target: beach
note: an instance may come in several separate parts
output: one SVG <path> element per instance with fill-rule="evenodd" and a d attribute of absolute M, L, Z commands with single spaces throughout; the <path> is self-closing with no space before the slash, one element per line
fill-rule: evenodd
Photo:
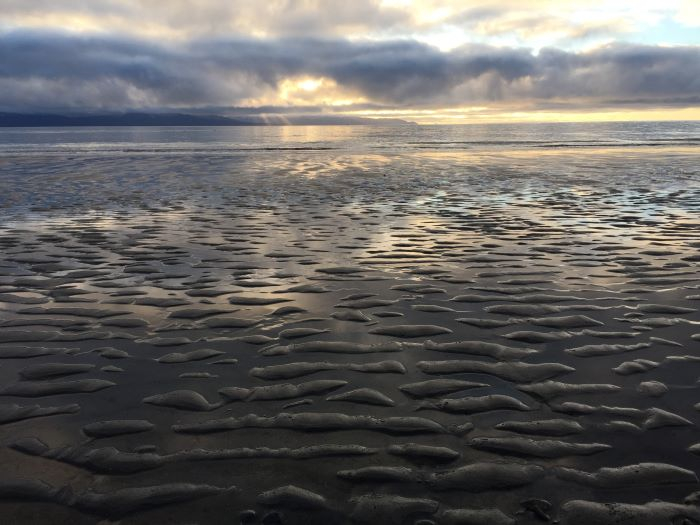
<path fill-rule="evenodd" d="M 700 523 L 698 375 L 700 371 L 700 127 L 695 123 L 462 126 L 349 126 L 205 128 L 25 128 L 0 130 L 0 462 L 0 512 L 4 523 L 62 524 L 247 523 L 321 524 L 344 523 L 517 525 L 556 522 L 562 525 Z"/>

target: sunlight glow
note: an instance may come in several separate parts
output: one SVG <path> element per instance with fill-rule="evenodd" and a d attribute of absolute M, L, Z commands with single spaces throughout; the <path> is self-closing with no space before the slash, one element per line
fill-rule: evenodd
<path fill-rule="evenodd" d="M 355 116 L 374 118 L 399 118 L 426 125 L 435 124 L 503 123 L 518 122 L 595 122 L 618 121 L 669 121 L 700 120 L 700 108 L 637 109 L 629 110 L 598 110 L 586 112 L 578 111 L 559 112 L 551 111 L 498 109 L 484 106 L 476 106 L 467 108 L 446 108 L 402 110 L 358 111 L 351 111 L 344 113 Z"/>
<path fill-rule="evenodd" d="M 323 83 L 323 79 L 306 79 L 297 83 L 298 88 L 304 91 L 310 92 L 318 90 Z"/>

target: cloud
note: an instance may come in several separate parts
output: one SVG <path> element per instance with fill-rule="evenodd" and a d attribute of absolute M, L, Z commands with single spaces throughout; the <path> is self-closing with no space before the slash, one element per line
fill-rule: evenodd
<path fill-rule="evenodd" d="M 482 7 L 465 10 L 447 19 L 447 23 L 467 29 L 475 34 L 490 37 L 510 37 L 523 42 L 536 42 L 544 40 L 557 41 L 569 44 L 597 37 L 605 37 L 627 33 L 634 31 L 633 19 L 617 13 L 608 13 L 603 17 L 597 10 L 594 17 L 591 13 L 579 13 L 566 10 L 554 15 L 557 11 L 541 12 L 534 10 L 520 10 L 509 8 L 488 8 Z"/>
<path fill-rule="evenodd" d="M 233 33 L 262 36 L 279 36 L 359 34 L 376 31 L 381 33 L 399 26 L 410 26 L 413 18 L 410 9 L 399 9 L 385 5 L 379 0 L 273 0 L 262 2 L 258 0 L 198 0 L 195 7 L 190 0 L 152 1 L 148 0 L 33 0 L 2 0 L 3 22 L 6 27 L 46 29 L 61 27 L 73 29 L 143 35 L 165 38 L 193 38 L 208 35 L 220 36 Z"/>
<path fill-rule="evenodd" d="M 547 47 L 535 55 L 530 49 L 469 45 L 445 52 L 414 40 L 358 41 L 336 38 L 237 38 L 201 39 L 161 43 L 117 36 L 81 35 L 41 31 L 0 32 L 0 109 L 4 111 L 170 109 L 244 106 L 263 99 L 282 106 L 280 87 L 294 78 L 327 79 L 335 94 L 388 108 L 461 106 L 486 102 L 496 104 L 592 101 L 647 101 L 690 100 L 700 92 L 700 46 L 673 47 L 627 44 L 614 44 L 583 53 Z M 311 94 L 303 100 L 312 107 L 316 102 Z"/>
<path fill-rule="evenodd" d="M 188 39 L 235 34 L 260 37 L 341 36 L 352 38 L 394 36 L 415 36 L 423 32 L 441 31 L 447 25 L 463 29 L 473 42 L 492 43 L 491 37 L 512 37 L 514 43 L 533 46 L 535 41 L 550 44 L 561 38 L 579 39 L 594 33 L 618 33 L 632 26 L 638 30 L 658 22 L 664 17 L 676 18 L 681 24 L 698 24 L 697 0 L 648 0 L 632 3 L 627 0 L 459 0 L 199 0 L 195 4 L 188 0 L 152 1 L 148 0 L 0 0 L 2 19 L 0 26 L 9 29 L 51 29 L 62 28 L 75 31 L 129 34 L 148 38 Z"/>

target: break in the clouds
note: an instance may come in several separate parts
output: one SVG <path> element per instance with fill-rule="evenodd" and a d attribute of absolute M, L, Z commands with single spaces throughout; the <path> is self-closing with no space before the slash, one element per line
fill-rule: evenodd
<path fill-rule="evenodd" d="M 700 26 L 697 3 L 680 0 L 642 3 L 631 10 L 630 2 L 534 1 L 524 10 L 519 2 L 499 1 L 460 2 L 420 0 L 411 3 L 403 0 L 342 2 L 305 0 L 249 1 L 227 2 L 208 0 L 193 4 L 177 0 L 165 3 L 133 0 L 84 2 L 75 0 L 34 1 L 0 0 L 0 111 L 62 111 L 185 110 L 239 114 L 243 112 L 345 112 L 368 115 L 458 112 L 489 114 L 511 111 L 681 107 L 697 108 L 700 89 L 700 44 L 681 30 Z"/>

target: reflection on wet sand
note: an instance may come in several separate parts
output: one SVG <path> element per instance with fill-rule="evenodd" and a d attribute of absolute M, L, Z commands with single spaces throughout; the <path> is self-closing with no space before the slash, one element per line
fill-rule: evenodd
<path fill-rule="evenodd" d="M 12 523 L 91 523 L 103 519 L 135 523 L 225 523 L 240 522 L 297 524 L 346 523 L 531 524 L 700 523 L 696 389 L 699 368 L 700 198 L 694 151 L 676 150 L 501 153 L 334 154 L 327 151 L 219 155 L 149 154 L 17 157 L 6 171 L 0 266 L 0 426 L 4 474 L 0 480 L 1 513 Z"/>

